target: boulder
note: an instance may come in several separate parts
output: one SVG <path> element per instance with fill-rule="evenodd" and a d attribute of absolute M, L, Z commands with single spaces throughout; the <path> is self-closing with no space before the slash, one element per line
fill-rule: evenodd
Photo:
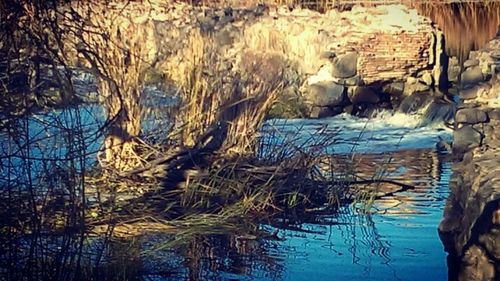
<path fill-rule="evenodd" d="M 490 119 L 495 120 L 500 120 L 500 109 L 493 109 L 492 111 L 488 112 L 488 115 Z"/>
<path fill-rule="evenodd" d="M 487 252 L 497 260 L 500 260 L 500 229 L 496 228 L 492 228 L 489 232 L 489 233 L 484 234 L 479 237 L 479 241 L 484 247 Z M 493 217 L 492 220 L 496 219 L 497 218 Z"/>
<path fill-rule="evenodd" d="M 361 77 L 360 77 L 356 75 L 356 76 L 349 78 L 345 79 L 345 85 L 348 86 L 358 86 L 363 85 L 363 81 L 362 81 Z"/>
<path fill-rule="evenodd" d="M 359 104 L 364 103 L 375 104 L 380 102 L 380 98 L 376 92 L 370 87 L 356 86 L 348 88 L 348 96 L 352 104 Z"/>
<path fill-rule="evenodd" d="M 461 71 L 461 69 L 459 65 L 450 65 L 448 68 L 448 80 L 451 82 L 457 82 Z"/>
<path fill-rule="evenodd" d="M 348 113 L 346 114 L 352 115 L 354 113 L 354 109 L 355 109 L 353 105 L 351 104 L 352 105 L 348 105 L 343 108 L 343 112 Z"/>
<path fill-rule="evenodd" d="M 480 247 L 473 245 L 466 251 L 462 261 L 462 267 L 459 274 L 458 281 L 469 281 L 473 280 L 482 281 L 489 281 L 494 279 L 495 275 L 495 268 L 493 263 L 489 259 L 485 251 Z"/>
<path fill-rule="evenodd" d="M 404 83 L 400 82 L 394 82 L 383 86 L 382 91 L 391 95 L 392 96 L 399 96 L 403 94 L 404 90 Z"/>
<path fill-rule="evenodd" d="M 405 97 L 404 98 L 400 103 L 398 109 L 399 112 L 406 113 L 413 113 L 423 108 L 435 99 L 431 95 L 424 93 L 418 92 Z"/>
<path fill-rule="evenodd" d="M 323 107 L 328 106 L 336 106 L 341 104 L 345 102 L 346 98 L 345 87 L 332 82 L 324 81 L 309 85 L 306 98 L 312 105 L 317 106 Z"/>
<path fill-rule="evenodd" d="M 414 84 L 418 83 L 418 79 L 414 77 L 410 76 L 406 78 L 408 79 L 407 80 L 406 83 L 409 84 Z"/>
<path fill-rule="evenodd" d="M 474 124 L 487 122 L 488 118 L 487 114 L 483 111 L 479 109 L 475 108 L 464 108 L 458 110 L 455 117 L 455 121 L 458 123 L 467 124 Z"/>
<path fill-rule="evenodd" d="M 471 100 L 477 98 L 478 90 L 479 90 L 477 86 L 474 87 L 466 89 L 460 91 L 459 94 L 461 100 Z"/>
<path fill-rule="evenodd" d="M 453 148 L 454 152 L 464 152 L 472 148 L 477 147 L 481 144 L 482 139 L 482 135 L 478 131 L 474 130 L 471 126 L 465 126 L 454 131 L 453 137 L 454 139 L 453 144 Z"/>
<path fill-rule="evenodd" d="M 421 79 L 424 83 L 425 84 L 429 86 L 432 86 L 434 82 L 433 76 L 429 73 L 428 72 L 424 73 L 422 77 L 421 78 Z"/>
<path fill-rule="evenodd" d="M 332 76 L 340 78 L 347 78 L 355 76 L 357 73 L 357 65 L 358 55 L 356 52 L 352 52 L 337 57 L 333 59 L 332 64 L 333 65 L 332 70 Z"/>
<path fill-rule="evenodd" d="M 484 77 L 480 67 L 472 67 L 461 74 L 461 82 L 462 88 L 466 88 L 471 87 L 479 83 L 484 81 Z"/>
<path fill-rule="evenodd" d="M 342 108 L 340 107 L 333 107 L 335 108 L 327 107 L 323 107 L 315 106 L 311 108 L 310 118 L 322 118 L 331 117 L 339 114 L 342 113 Z"/>
<path fill-rule="evenodd" d="M 466 60 L 463 65 L 465 69 L 466 68 L 472 67 L 474 66 L 478 66 L 479 64 L 479 60 L 477 59 L 468 59 L 470 60 Z"/>
<path fill-rule="evenodd" d="M 418 93 L 425 92 L 430 90 L 430 88 L 429 86 L 422 83 L 417 83 L 415 84 L 406 84 L 404 88 L 404 95 L 408 96 L 414 94 L 414 93 Z"/>

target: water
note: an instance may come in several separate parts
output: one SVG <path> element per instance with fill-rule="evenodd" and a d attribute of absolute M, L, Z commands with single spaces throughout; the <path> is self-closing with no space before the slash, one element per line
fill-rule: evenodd
<path fill-rule="evenodd" d="M 123 247 L 117 246 L 113 256 L 123 255 L 119 262 L 127 261 L 122 266 L 137 268 L 134 274 L 143 279 L 149 277 L 155 280 L 402 280 L 419 280 L 424 276 L 430 280 L 445 280 L 447 276 L 446 255 L 438 236 L 437 227 L 441 218 L 445 200 L 447 196 L 451 165 L 446 154 L 436 150 L 436 144 L 440 139 L 451 140 L 451 131 L 441 126 L 429 127 L 418 127 L 421 118 L 417 115 L 392 114 L 388 112 L 382 112 L 371 119 L 361 119 L 346 115 L 318 120 L 268 120 L 263 129 L 263 137 L 275 138 L 281 141 L 292 139 L 299 145 L 315 137 L 327 137 L 331 145 L 325 149 L 338 156 L 339 165 L 350 165 L 362 178 L 371 178 L 375 175 L 416 186 L 414 190 L 398 192 L 399 187 L 389 184 L 378 185 L 381 196 L 367 212 L 356 205 L 343 207 L 339 213 L 307 217 L 293 218 L 293 222 L 274 221 L 261 224 L 259 232 L 266 235 L 254 236 L 255 230 L 240 229 L 237 233 L 231 233 L 198 237 L 179 252 L 167 250 L 143 258 L 138 252 L 163 242 L 165 237 L 145 237 L 135 246 L 128 245 L 124 254 Z M 96 131 L 96 126 L 102 123 L 102 110 L 93 105 L 29 116 L 28 122 L 33 156 L 41 159 L 32 159 L 32 168 L 46 160 L 68 157 L 69 153 L 65 147 L 58 147 L 56 143 L 66 143 L 65 128 L 73 128 L 72 122 L 79 122 L 89 156 L 87 165 L 92 165 L 102 137 Z M 15 157 L 13 162 L 2 164 L 12 166 L 21 165 Z M 46 172 L 48 167 L 41 165 L 37 175 Z M 8 142 L 2 142 L 2 149 L 6 151 Z"/>
<path fill-rule="evenodd" d="M 416 122 L 411 122 L 417 117 L 397 115 L 393 116 L 381 116 L 369 121 L 364 121 L 348 116 L 341 116 L 323 120 L 296 121 L 291 123 L 304 123 L 300 133 L 306 135 L 325 125 L 337 132 L 338 143 L 332 148 L 338 153 L 356 152 L 359 165 L 353 169 L 367 175 L 373 174 L 377 169 L 384 166 L 388 178 L 416 185 L 415 190 L 383 197 L 375 203 L 369 215 L 350 210 L 349 215 L 334 217 L 335 224 L 330 226 L 306 223 L 299 227 L 306 231 L 288 230 L 279 230 L 284 239 L 274 251 L 276 256 L 283 260 L 282 280 L 421 280 L 423 276 L 430 280 L 447 280 L 446 255 L 437 233 L 437 226 L 442 216 L 443 206 L 448 193 L 448 184 L 451 171 L 451 163 L 437 152 L 434 147 L 438 138 L 450 139 L 450 132 L 441 128 L 415 128 Z"/>
<path fill-rule="evenodd" d="M 383 170 L 385 178 L 414 185 L 416 189 L 403 192 L 396 192 L 379 198 L 367 212 L 355 205 L 342 208 L 339 213 L 317 216 L 293 218 L 292 222 L 276 221 L 260 224 L 260 230 L 269 236 L 255 237 L 253 231 L 240 229 L 237 234 L 213 235 L 199 237 L 193 241 L 180 253 L 167 253 L 163 256 L 157 252 L 143 261 L 142 266 L 148 277 L 155 276 L 155 280 L 389 280 L 447 280 L 446 254 L 438 236 L 437 227 L 441 218 L 445 200 L 448 194 L 448 184 L 451 172 L 451 164 L 446 154 L 436 150 L 435 145 L 438 139 L 451 139 L 451 131 L 440 127 L 430 127 L 416 128 L 418 117 L 383 113 L 370 120 L 345 115 L 321 120 L 270 120 L 263 131 L 269 131 L 271 127 L 280 130 L 282 138 L 291 137 L 298 141 L 308 139 L 311 134 L 322 133 L 337 139 L 330 149 L 341 155 L 354 155 L 349 162 L 359 174 L 368 177 Z M 142 247 L 153 241 L 161 243 L 161 237 L 156 240 L 149 237 Z M 395 186 L 381 185 L 380 190 L 392 190 Z"/>

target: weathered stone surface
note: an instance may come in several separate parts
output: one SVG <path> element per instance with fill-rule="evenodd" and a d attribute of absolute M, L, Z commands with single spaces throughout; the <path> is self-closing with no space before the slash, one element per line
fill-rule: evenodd
<path fill-rule="evenodd" d="M 394 82 L 383 86 L 382 91 L 391 95 L 396 96 L 402 95 L 404 91 L 404 88 L 405 84 L 401 82 Z"/>
<path fill-rule="evenodd" d="M 401 102 L 397 110 L 403 113 L 414 113 L 428 104 L 433 100 L 432 96 L 426 93 L 421 92 L 417 92 L 405 97 Z"/>
<path fill-rule="evenodd" d="M 367 103 L 371 104 L 375 104 L 380 102 L 380 98 L 376 92 L 370 87 L 356 86 L 352 87 L 348 87 L 348 96 L 351 103 L 356 104 Z"/>
<path fill-rule="evenodd" d="M 404 87 L 404 95 L 409 96 L 416 93 L 425 92 L 430 90 L 430 88 L 428 85 L 418 82 L 416 83 L 406 83 Z"/>
<path fill-rule="evenodd" d="M 479 60 L 477 59 L 468 59 L 470 60 L 466 60 L 463 65 L 464 65 L 464 68 L 468 68 L 474 66 L 478 66 L 479 64 Z"/>
<path fill-rule="evenodd" d="M 407 84 L 415 84 L 419 82 L 417 78 L 410 76 L 408 78 L 407 76 L 406 83 Z"/>
<path fill-rule="evenodd" d="M 452 57 L 451 59 L 450 57 L 448 68 L 448 80 L 452 82 L 457 82 L 460 75 L 461 69 L 457 58 L 456 57 Z"/>
<path fill-rule="evenodd" d="M 500 261 L 500 229 L 496 228 L 492 228 L 488 233 L 484 234 L 479 237 L 479 243 L 484 247 L 486 251 L 498 261 Z M 494 217 L 493 220 L 495 219 Z"/>
<path fill-rule="evenodd" d="M 424 83 L 429 86 L 432 86 L 434 82 L 434 78 L 433 77 L 430 73 L 427 72 L 423 74 L 422 78 L 421 78 Z"/>
<path fill-rule="evenodd" d="M 342 109 L 340 109 L 340 113 L 338 109 L 329 107 L 323 107 L 315 106 L 311 109 L 310 118 L 322 118 L 331 117 L 341 113 L 342 111 Z"/>
<path fill-rule="evenodd" d="M 357 67 L 358 55 L 356 52 L 353 52 L 342 55 L 334 59 L 332 63 L 333 67 L 332 68 L 332 76 L 340 78 L 347 78 L 355 76 L 357 73 Z"/>
<path fill-rule="evenodd" d="M 455 118 L 459 128 L 454 133 L 453 153 L 456 160 L 453 164 L 453 174 L 449 184 L 451 192 L 446 203 L 443 219 L 439 226 L 440 236 L 447 251 L 457 257 L 456 261 L 460 268 L 458 280 L 499 280 L 500 276 L 500 142 L 500 134 L 497 129 L 500 125 L 500 120 L 496 119 L 498 91 L 494 90 L 498 85 L 498 80 L 491 80 L 471 89 L 472 93 L 460 94 L 469 97 L 465 104 L 461 104 Z"/>
<path fill-rule="evenodd" d="M 360 86 L 364 83 L 363 82 L 360 76 L 355 76 L 353 77 L 352 77 L 345 79 L 345 85 L 348 86 Z"/>
<path fill-rule="evenodd" d="M 463 88 L 471 87 L 472 86 L 484 81 L 484 77 L 482 72 L 480 68 L 478 67 L 474 67 L 467 70 L 461 74 L 461 84 Z"/>
<path fill-rule="evenodd" d="M 472 148 L 477 147 L 481 144 L 482 137 L 480 133 L 475 130 L 470 126 L 465 126 L 455 131 L 454 130 L 453 138 L 454 136 L 453 146 L 453 150 L 457 152 L 463 152 L 467 150 Z"/>
<path fill-rule="evenodd" d="M 489 118 L 493 120 L 500 120 L 500 109 L 494 109 L 488 112 L 488 114 Z M 500 132 L 499 133 L 500 135 Z"/>
<path fill-rule="evenodd" d="M 482 110 L 475 108 L 465 108 L 457 111 L 456 114 L 455 119 L 457 123 L 475 124 L 480 123 L 487 122 L 488 118 L 485 112 Z"/>
<path fill-rule="evenodd" d="M 459 93 L 460 98 L 463 100 L 469 100 L 477 98 L 478 91 L 478 87 L 476 86 L 474 87 L 463 90 L 462 89 Z"/>
<path fill-rule="evenodd" d="M 346 99 L 345 87 L 337 84 L 333 82 L 319 82 L 309 86 L 307 93 L 306 99 L 313 105 L 322 107 L 329 106 L 336 106 L 342 104 Z"/>
<path fill-rule="evenodd" d="M 490 262 L 484 250 L 478 246 L 474 245 L 466 251 L 463 260 L 464 267 L 463 265 L 459 274 L 459 281 L 492 281 L 495 276 L 495 269 L 494 264 Z"/>

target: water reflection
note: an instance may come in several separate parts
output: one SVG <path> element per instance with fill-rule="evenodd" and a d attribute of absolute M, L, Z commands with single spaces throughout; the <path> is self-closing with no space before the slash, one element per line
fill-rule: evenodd
<path fill-rule="evenodd" d="M 487 1 L 481 2 L 439 4 L 435 3 L 423 3 L 411 4 L 417 9 L 419 13 L 432 19 L 443 30 L 445 37 L 448 55 L 457 57 L 462 64 L 467 59 L 470 51 L 478 50 L 494 37 L 498 31 L 500 23 L 500 3 L 496 1 Z"/>
<path fill-rule="evenodd" d="M 258 227 L 241 222 L 237 230 L 215 235 L 198 235 L 176 250 L 158 249 L 158 245 L 170 240 L 172 235 L 155 235 L 115 241 L 106 236 L 92 237 L 81 229 L 71 225 L 61 233 L 48 232 L 49 227 L 40 228 L 23 236 L 16 234 L 26 229 L 26 225 L 11 227 L 8 218 L 23 215 L 23 209 L 13 212 L 6 207 L 1 213 L 0 230 L 5 230 L 0 237 L 0 275 L 7 276 L 7 280 L 31 279 L 70 280 L 256 280 L 419 280 L 424 271 L 442 281 L 446 276 L 445 254 L 438 238 L 436 228 L 441 217 L 443 200 L 446 196 L 450 170 L 449 161 L 433 149 L 438 136 L 449 136 L 449 132 L 434 128 L 415 128 L 386 117 L 368 121 L 346 116 L 323 120 L 293 120 L 279 128 L 285 138 L 289 133 L 300 140 L 319 132 L 330 135 L 335 142 L 331 148 L 336 154 L 338 168 L 349 167 L 364 179 L 377 175 L 412 185 L 416 188 L 401 193 L 398 186 L 383 184 L 376 186 L 381 193 L 369 213 L 360 213 L 356 205 L 342 208 L 338 214 L 290 214 L 260 222 Z M 55 130 L 41 130 L 39 122 L 46 120 L 67 120 L 67 113 L 49 113 L 43 119 L 32 117 L 29 129 L 33 155 L 41 159 L 31 162 L 33 172 L 52 175 L 39 163 L 40 172 L 35 164 L 48 157 L 57 159 L 67 154 L 56 145 L 64 135 Z M 19 192 L 24 178 L 15 179 L 1 173 L 1 195 L 8 199 L 8 192 Z M 83 129 L 94 128 L 97 119 L 81 114 L 79 123 Z M 1 160 L 2 167 L 14 167 L 18 157 L 9 157 Z M 89 147 L 89 154 L 96 150 L 94 138 L 83 138 Z M 48 142 L 55 144 L 48 150 L 41 149 Z M 38 190 L 41 196 L 49 191 Z M 8 149 L 7 144 L 3 142 L 2 149 Z M 88 130 L 82 130 L 83 137 Z M 61 163 L 54 159 L 54 165 Z M 298 131 L 296 124 L 302 125 Z"/>
<path fill-rule="evenodd" d="M 358 212 L 356 205 L 342 208 L 339 213 L 294 216 L 290 214 L 262 222 L 258 229 L 248 228 L 243 224 L 236 232 L 224 234 L 197 236 L 177 250 L 160 250 L 146 255 L 140 254 L 172 237 L 159 235 L 142 237 L 133 243 L 133 248 L 123 252 L 124 246 L 112 247 L 116 253 L 109 255 L 116 258 L 120 255 L 130 255 L 130 258 L 120 258 L 122 265 L 140 267 L 131 272 L 137 279 L 172 280 L 421 280 L 421 276 L 429 276 L 437 280 L 447 280 L 446 257 L 437 233 L 437 226 L 442 214 L 442 201 L 446 198 L 451 166 L 446 156 L 431 149 L 397 151 L 390 154 L 375 154 L 357 155 L 350 160 L 362 174 L 372 175 L 373 171 L 385 166 L 386 177 L 396 180 L 403 180 L 409 184 L 414 185 L 416 189 L 383 196 L 375 202 L 372 211 L 368 213 Z"/>

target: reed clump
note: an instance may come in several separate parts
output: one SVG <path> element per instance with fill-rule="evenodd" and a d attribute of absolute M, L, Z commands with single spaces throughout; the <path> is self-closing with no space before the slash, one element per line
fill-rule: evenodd
<path fill-rule="evenodd" d="M 268 113 L 288 85 L 286 77 L 289 66 L 287 61 L 277 54 L 248 52 L 241 55 L 241 59 L 234 61 L 228 60 L 218 53 L 213 39 L 194 32 L 185 53 L 185 63 L 163 71 L 173 76 L 185 78 L 180 82 L 179 93 L 180 101 L 174 127 L 167 142 L 171 145 L 160 158 L 152 159 L 143 167 L 115 175 L 116 179 L 106 178 L 109 193 L 116 193 L 125 182 L 129 190 L 144 190 L 129 200 L 117 201 L 118 196 L 109 196 L 108 207 L 96 209 L 96 219 L 91 219 L 91 225 L 101 229 L 103 224 L 113 224 L 127 230 L 119 232 L 121 236 L 141 234 L 144 228 L 133 228 L 134 224 L 141 225 L 150 222 L 149 230 L 176 232 L 174 245 L 187 240 L 194 235 L 238 228 L 239 224 L 251 217 L 254 223 L 288 212 L 307 213 L 332 212 L 354 197 L 349 191 L 349 181 L 355 179 L 336 167 L 334 158 L 325 148 L 332 145 L 334 139 L 328 134 L 313 136 L 305 143 L 293 138 L 281 136 L 278 129 L 267 124 L 265 134 L 263 128 Z M 143 153 L 150 155 L 146 148 Z"/>

